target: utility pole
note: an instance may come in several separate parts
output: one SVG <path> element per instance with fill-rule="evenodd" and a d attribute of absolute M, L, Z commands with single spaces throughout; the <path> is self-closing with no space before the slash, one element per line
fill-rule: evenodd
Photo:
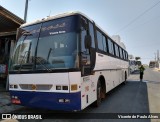
<path fill-rule="evenodd" d="M 158 59 L 156 57 L 157 57 L 156 53 L 154 53 L 155 54 L 155 61 Z"/>
<path fill-rule="evenodd" d="M 157 61 L 160 61 L 159 52 L 159 50 L 157 50 Z"/>
<path fill-rule="evenodd" d="M 27 17 L 28 7 L 28 0 L 26 0 L 25 7 L 24 19 L 25 23 L 27 21 Z"/>

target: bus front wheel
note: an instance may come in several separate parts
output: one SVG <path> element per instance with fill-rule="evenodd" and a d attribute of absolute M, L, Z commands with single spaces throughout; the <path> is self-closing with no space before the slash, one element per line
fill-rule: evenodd
<path fill-rule="evenodd" d="M 101 104 L 102 96 L 103 92 L 102 94 L 102 88 L 100 80 L 98 80 L 97 87 L 97 99 L 94 103 L 94 106 L 97 107 Z"/>

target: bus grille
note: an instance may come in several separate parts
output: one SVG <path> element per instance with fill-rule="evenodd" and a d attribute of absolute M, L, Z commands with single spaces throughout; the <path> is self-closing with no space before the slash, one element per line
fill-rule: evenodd
<path fill-rule="evenodd" d="M 33 90 L 33 86 L 34 86 L 34 90 L 50 90 L 51 89 L 53 85 L 49 84 L 19 84 L 20 88 L 24 90 Z"/>

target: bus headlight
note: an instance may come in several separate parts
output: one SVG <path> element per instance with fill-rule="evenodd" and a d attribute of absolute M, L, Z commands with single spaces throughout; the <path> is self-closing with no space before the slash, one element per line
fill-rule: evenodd
<path fill-rule="evenodd" d="M 68 86 L 61 86 L 57 85 L 56 88 L 56 90 L 68 90 Z"/>
<path fill-rule="evenodd" d="M 56 86 L 56 90 L 61 90 L 61 86 Z"/>
<path fill-rule="evenodd" d="M 14 85 L 10 84 L 9 87 L 10 88 L 14 88 Z"/>
<path fill-rule="evenodd" d="M 12 84 L 11 85 L 10 83 L 9 88 L 14 89 L 18 89 L 18 85 Z"/>
<path fill-rule="evenodd" d="M 68 86 L 62 86 L 63 91 L 64 90 L 68 90 Z"/>

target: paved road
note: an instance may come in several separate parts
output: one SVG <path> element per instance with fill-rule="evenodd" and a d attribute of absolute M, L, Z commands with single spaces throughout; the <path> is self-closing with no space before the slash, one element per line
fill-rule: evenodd
<path fill-rule="evenodd" d="M 144 72 L 144 79 L 145 81 L 149 81 L 160 82 L 160 71 L 158 71 L 154 69 L 150 68 L 146 68 L 146 70 Z M 138 81 L 137 80 L 139 81 L 139 72 L 136 72 L 134 73 L 130 76 L 128 80 Z"/>
<path fill-rule="evenodd" d="M 157 70 L 149 68 L 147 68 L 144 73 L 146 73 L 144 75 L 144 79 L 148 81 L 153 81 L 160 82 L 160 71 L 158 72 Z"/>

